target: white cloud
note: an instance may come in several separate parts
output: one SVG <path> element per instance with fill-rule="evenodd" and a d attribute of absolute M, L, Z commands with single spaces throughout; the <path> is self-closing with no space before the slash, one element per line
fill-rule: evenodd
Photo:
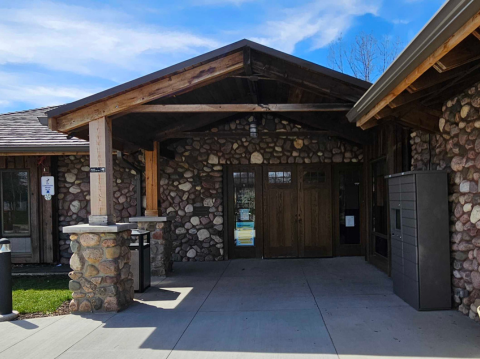
<path fill-rule="evenodd" d="M 264 35 L 249 37 L 254 41 L 264 44 L 289 53 L 293 52 L 297 43 L 307 39 L 312 39 L 312 49 L 316 49 L 324 47 L 336 39 L 350 28 L 355 17 L 367 14 L 377 15 L 381 4 L 381 0 L 373 0 L 368 2 L 361 0 L 318 0 L 303 6 L 296 8 L 285 9 L 275 16 L 280 20 L 274 20 L 268 21 L 259 28 L 256 32 Z"/>
<path fill-rule="evenodd" d="M 393 19 L 391 22 L 394 24 L 398 25 L 399 24 L 401 25 L 408 24 L 412 21 L 411 20 L 405 19 Z"/>
<path fill-rule="evenodd" d="M 42 107 L 67 103 L 90 95 L 101 90 L 97 88 L 80 88 L 43 83 L 36 78 L 35 74 L 16 74 L 0 72 L 0 113 L 6 112 L 9 107 L 16 103 L 28 103 L 35 107 Z"/>
<path fill-rule="evenodd" d="M 59 70 L 101 77 L 119 81 L 116 77 L 120 70 L 128 70 L 138 73 L 145 73 L 162 68 L 170 62 L 159 63 L 158 55 L 192 56 L 220 46 L 217 41 L 187 32 L 177 31 L 170 31 L 160 28 L 135 23 L 128 15 L 108 8 L 100 9 L 80 7 L 50 2 L 33 2 L 22 7 L 14 8 L 0 7 L 0 64 L 33 64 L 55 70 Z"/>

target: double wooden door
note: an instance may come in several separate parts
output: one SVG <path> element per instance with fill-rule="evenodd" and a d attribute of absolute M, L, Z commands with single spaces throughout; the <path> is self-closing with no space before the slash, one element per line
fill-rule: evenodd
<path fill-rule="evenodd" d="M 265 166 L 263 173 L 263 245 L 265 258 L 326 257 L 333 255 L 332 226 L 332 200 L 331 169 L 330 165 L 324 164 L 316 165 L 297 165 Z"/>

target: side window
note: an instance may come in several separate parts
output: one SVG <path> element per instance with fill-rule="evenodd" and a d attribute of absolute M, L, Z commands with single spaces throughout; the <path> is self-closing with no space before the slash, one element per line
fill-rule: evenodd
<path fill-rule="evenodd" d="M 1 231 L 3 236 L 21 236 L 28 235 L 30 231 L 29 210 L 30 206 L 29 195 L 29 176 L 27 171 L 8 170 L 0 172 L 1 196 L 1 201 L 0 205 L 1 213 Z"/>

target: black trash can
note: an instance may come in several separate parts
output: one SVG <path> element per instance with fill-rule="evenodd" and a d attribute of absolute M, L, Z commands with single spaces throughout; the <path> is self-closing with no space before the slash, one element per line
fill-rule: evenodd
<path fill-rule="evenodd" d="M 150 232 L 148 231 L 136 229 L 132 231 L 131 238 L 136 241 L 130 244 L 131 256 L 130 264 L 133 275 L 135 292 L 144 292 L 151 284 L 150 252 Z"/>

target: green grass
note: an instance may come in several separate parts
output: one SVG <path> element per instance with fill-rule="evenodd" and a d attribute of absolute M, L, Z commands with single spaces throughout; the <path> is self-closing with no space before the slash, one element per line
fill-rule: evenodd
<path fill-rule="evenodd" d="M 71 293 L 68 288 L 68 284 L 69 280 L 67 276 L 26 276 L 22 277 L 13 277 L 13 309 L 22 314 L 40 312 L 47 313 L 54 312 L 63 302 L 72 298 Z"/>

